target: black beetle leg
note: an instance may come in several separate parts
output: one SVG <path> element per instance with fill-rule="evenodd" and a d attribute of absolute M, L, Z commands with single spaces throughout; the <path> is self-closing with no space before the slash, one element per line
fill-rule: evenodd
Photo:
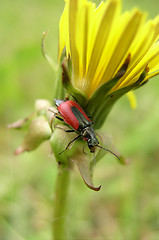
<path fill-rule="evenodd" d="M 51 122 L 50 123 L 52 132 L 53 130 L 52 126 L 54 118 L 55 117 L 56 118 L 61 121 L 65 121 L 63 119 L 56 115 L 58 114 L 56 113 L 50 109 L 47 109 L 51 112 L 54 113 L 54 117 L 52 117 L 51 118 Z"/>
<path fill-rule="evenodd" d="M 47 110 L 53 113 L 54 113 L 55 118 L 56 118 L 61 121 L 64 121 L 63 118 L 62 118 L 58 116 L 59 114 L 55 112 L 51 109 L 50 108 Z"/>
<path fill-rule="evenodd" d="M 65 130 L 65 132 L 72 133 L 70 132 L 75 132 L 75 130 Z"/>
<path fill-rule="evenodd" d="M 55 118 L 56 118 L 61 121 L 65 121 L 63 119 L 55 114 Z"/>
<path fill-rule="evenodd" d="M 82 136 L 80 135 L 78 135 L 78 136 L 71 140 L 63 151 L 58 154 L 60 155 L 61 154 L 68 149 L 68 148 L 71 144 L 71 143 L 75 141 Z"/>

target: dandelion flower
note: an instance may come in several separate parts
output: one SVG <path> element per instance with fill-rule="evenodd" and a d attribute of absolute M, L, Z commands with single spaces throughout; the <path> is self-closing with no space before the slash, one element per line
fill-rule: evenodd
<path fill-rule="evenodd" d="M 85 0 L 67 0 L 65 6 L 60 22 L 59 41 L 59 60 L 64 48 L 66 49 L 66 55 L 67 59 L 71 59 L 72 64 L 70 77 L 70 83 L 74 89 L 85 96 L 85 102 L 80 103 L 93 115 L 95 123 L 95 127 L 100 127 L 112 107 L 118 98 L 129 92 L 129 99 L 134 107 L 135 101 L 131 91 L 139 87 L 145 83 L 151 78 L 159 73 L 159 16 L 152 20 L 146 20 L 146 14 L 135 8 L 131 11 L 121 12 L 121 0 L 109 0 L 101 3 L 98 7 L 92 2 Z M 102 120 L 98 121 L 100 115 Z"/>
<path fill-rule="evenodd" d="M 133 108 L 137 103 L 132 91 L 142 86 L 151 78 L 159 73 L 159 16 L 152 20 L 146 20 L 146 14 L 135 8 L 131 11 L 121 12 L 121 0 L 109 0 L 102 2 L 98 7 L 93 3 L 87 0 L 66 0 L 65 7 L 60 20 L 59 29 L 59 65 L 57 85 L 56 98 L 62 100 L 69 94 L 76 99 L 87 115 L 89 114 L 92 118 L 93 129 L 99 129 L 102 125 L 116 101 L 126 93 Z M 96 131 L 101 146 L 97 144 L 98 139 L 95 146 L 100 148 L 84 154 L 85 141 L 78 141 L 77 138 L 81 137 L 80 131 L 74 131 L 71 135 L 67 134 L 71 125 L 67 126 L 58 122 L 60 118 L 55 119 L 60 113 L 55 109 L 48 113 L 48 107 L 51 104 L 45 101 L 41 101 L 34 114 L 9 126 L 12 128 L 22 128 L 26 125 L 29 126 L 27 134 L 21 146 L 16 150 L 16 154 L 33 150 L 39 146 L 44 141 L 50 139 L 50 143 L 56 159 L 60 167 L 65 169 L 71 166 L 70 161 L 76 162 L 83 179 L 88 187 L 98 192 L 100 187 L 94 187 L 92 180 L 92 170 L 95 164 L 94 160 L 98 161 L 106 154 L 100 149 L 104 149 L 112 153 L 118 158 L 121 163 L 127 163 L 126 159 L 117 151 L 108 135 Z M 54 64 L 44 50 L 44 39 L 47 33 L 44 33 L 42 43 L 43 54 L 54 69 Z M 107 148 L 102 147 L 103 142 Z M 94 153 L 93 160 L 91 153 Z M 73 147 L 69 145 L 73 142 Z M 69 147 L 69 151 L 65 151 Z M 95 132 L 93 132 L 95 138 Z"/>

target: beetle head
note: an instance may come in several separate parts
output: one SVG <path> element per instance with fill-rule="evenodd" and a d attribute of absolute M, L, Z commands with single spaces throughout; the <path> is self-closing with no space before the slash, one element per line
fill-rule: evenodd
<path fill-rule="evenodd" d="M 86 140 L 91 153 L 94 153 L 97 147 L 109 152 L 110 153 L 114 155 L 118 160 L 120 160 L 119 156 L 110 150 L 99 145 L 99 143 L 98 139 L 97 139 L 94 131 L 92 127 L 87 127 L 83 129 L 81 133 L 84 139 L 85 140 Z"/>
<path fill-rule="evenodd" d="M 55 104 L 57 107 L 61 106 L 59 105 L 65 101 L 63 100 L 59 100 L 55 99 L 54 102 L 55 100 Z"/>

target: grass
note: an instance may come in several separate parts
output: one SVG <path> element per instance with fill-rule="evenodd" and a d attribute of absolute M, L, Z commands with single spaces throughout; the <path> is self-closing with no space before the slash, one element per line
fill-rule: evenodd
<path fill-rule="evenodd" d="M 28 1 L 20 0 L 12 1 L 6 0 L 1 3 L 1 18 L 0 25 L 1 29 L 0 90 L 0 114 L 1 118 L 0 133 L 0 228 L 0 240 L 8 240 L 12 239 L 21 240 L 51 240 L 51 234 L 52 208 L 54 196 L 54 188 L 57 170 L 57 166 L 50 149 L 49 143 L 45 143 L 34 152 L 15 157 L 13 152 L 22 140 L 22 134 L 17 131 L 9 131 L 5 129 L 7 124 L 27 115 L 33 111 L 34 101 L 38 98 L 46 98 L 52 101 L 54 92 L 54 81 L 55 75 L 44 60 L 40 50 L 42 32 L 50 28 L 46 43 L 50 55 L 56 60 L 57 56 L 58 36 L 58 22 L 64 5 L 63 1 L 51 0 Z M 159 82 L 157 77 L 137 91 L 138 106 L 135 111 L 130 108 L 126 97 L 122 98 L 116 105 L 110 115 L 103 129 L 112 133 L 117 146 L 131 161 L 130 166 L 120 166 L 113 157 L 109 156 L 98 164 L 94 178 L 96 184 L 102 184 L 102 190 L 97 193 L 86 188 L 75 166 L 72 176 L 72 183 L 70 187 L 70 202 L 69 213 L 66 217 L 71 231 L 72 239 L 81 240 L 85 239 L 104 240 L 159 240 L 159 199 L 158 190 L 159 160 L 159 136 L 158 131 L 159 113 L 158 109 L 159 103 Z M 157 1 L 133 1 L 125 2 L 124 0 L 124 8 L 136 5 L 149 12 L 151 17 L 158 13 Z"/>

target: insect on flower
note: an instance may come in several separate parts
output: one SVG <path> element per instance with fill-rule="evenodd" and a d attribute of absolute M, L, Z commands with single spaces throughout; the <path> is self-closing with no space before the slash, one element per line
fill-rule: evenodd
<path fill-rule="evenodd" d="M 103 146 L 100 146 L 94 130 L 92 126 L 94 124 L 93 123 L 89 118 L 81 107 L 78 103 L 72 100 L 68 100 L 68 98 L 65 99 L 67 100 L 59 100 L 55 99 L 55 103 L 58 110 L 59 114 L 55 114 L 55 117 L 60 120 L 63 121 L 73 128 L 74 129 L 66 130 L 64 131 L 69 132 L 75 132 L 79 135 L 78 136 L 71 140 L 66 147 L 60 154 L 67 150 L 71 143 L 77 140 L 78 138 L 83 137 L 83 140 L 86 141 L 91 153 L 94 153 L 97 147 L 107 151 L 114 155 L 115 156 L 119 159 L 119 157 L 114 153 L 110 150 L 102 147 Z"/>

